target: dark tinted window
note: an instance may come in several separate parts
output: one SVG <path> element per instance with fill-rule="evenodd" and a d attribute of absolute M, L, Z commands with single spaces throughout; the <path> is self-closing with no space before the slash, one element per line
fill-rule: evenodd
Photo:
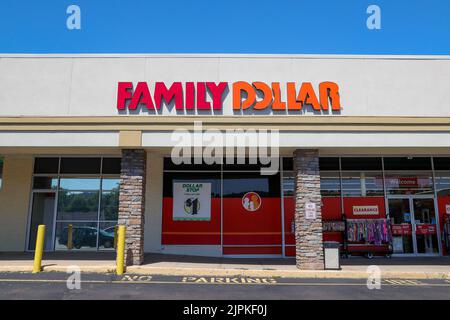
<path fill-rule="evenodd" d="M 235 158 L 233 164 L 229 163 L 226 162 L 226 159 L 224 159 L 223 170 L 230 171 L 258 171 L 262 169 L 260 168 L 266 167 L 270 167 L 270 162 L 268 165 L 264 164 L 261 164 L 256 158 L 256 163 L 250 163 L 250 158 L 240 159 L 238 164 L 238 160 L 239 159 Z M 279 161 L 279 157 L 278 159 L 275 159 L 275 161 Z"/>
<path fill-rule="evenodd" d="M 58 185 L 58 179 L 54 177 L 43 177 L 37 176 L 39 177 L 34 177 L 33 182 L 33 189 L 56 189 Z"/>
<path fill-rule="evenodd" d="M 280 178 L 279 174 L 267 176 L 256 173 L 224 173 L 223 188 L 223 197 L 242 197 L 248 192 L 257 192 L 262 197 L 280 197 Z"/>
<path fill-rule="evenodd" d="M 292 171 L 293 169 L 293 158 L 291 157 L 283 157 L 283 170 L 286 171 Z"/>
<path fill-rule="evenodd" d="M 53 174 L 57 174 L 58 170 L 59 158 L 47 158 L 41 157 L 43 158 L 36 158 L 35 160 L 34 169 L 34 173 L 39 174 L 46 174 L 50 173 Z"/>
<path fill-rule="evenodd" d="M 382 162 L 381 158 L 369 157 L 354 157 L 356 158 L 351 157 L 347 158 L 348 157 L 342 157 L 341 160 L 341 166 L 342 170 L 382 170 Z"/>
<path fill-rule="evenodd" d="M 339 158 L 337 157 L 321 157 L 323 158 L 319 158 L 319 166 L 320 170 L 327 171 L 335 171 L 339 170 Z M 284 157 L 283 160 L 283 170 L 285 171 L 289 171 L 293 170 L 293 158 L 291 157 Z"/>
<path fill-rule="evenodd" d="M 103 174 L 120 174 L 121 168 L 121 158 L 103 158 L 102 171 Z"/>
<path fill-rule="evenodd" d="M 322 157 L 324 158 L 319 158 L 319 167 L 321 171 L 339 170 L 339 158 L 337 157 Z"/>
<path fill-rule="evenodd" d="M 61 167 L 60 172 L 63 174 L 100 174 L 100 166 L 101 158 L 61 158 Z"/>
<path fill-rule="evenodd" d="M 205 182 L 203 183 L 211 182 L 211 197 L 220 197 L 220 191 L 221 187 L 220 178 L 220 173 L 204 173 L 198 172 L 194 173 L 182 172 L 164 172 L 163 191 L 163 197 L 173 197 L 173 182 L 186 182 L 190 183 L 195 182 Z"/>
<path fill-rule="evenodd" d="M 384 169 L 387 170 L 431 170 L 431 158 L 427 157 L 385 157 L 384 160 Z"/>
<path fill-rule="evenodd" d="M 173 163 L 171 158 L 170 157 L 166 157 L 165 159 L 164 157 L 164 170 L 174 170 L 187 171 L 191 170 L 210 171 L 220 171 L 222 165 L 218 164 L 207 164 L 203 161 L 202 160 L 202 164 L 195 164 L 193 158 L 191 158 L 190 164 L 183 163 L 178 165 Z"/>
<path fill-rule="evenodd" d="M 450 157 L 436 157 L 434 158 L 433 159 L 434 165 L 434 169 L 437 170 L 450 170 Z"/>

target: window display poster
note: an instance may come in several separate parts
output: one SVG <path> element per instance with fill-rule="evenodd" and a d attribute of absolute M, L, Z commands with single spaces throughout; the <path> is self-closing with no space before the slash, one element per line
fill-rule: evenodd
<path fill-rule="evenodd" d="M 409 222 L 407 223 L 411 222 L 411 213 L 405 212 L 404 215 L 403 220 L 404 218 L 404 222 Z"/>
<path fill-rule="evenodd" d="M 403 237 L 399 236 L 401 237 L 393 237 L 393 252 L 396 253 L 402 253 L 404 252 L 403 247 Z"/>
<path fill-rule="evenodd" d="M 186 220 L 211 221 L 211 183 L 193 182 L 185 181 L 187 182 L 173 182 L 173 220 Z"/>
<path fill-rule="evenodd" d="M 450 204 L 446 204 L 445 206 L 446 210 L 446 214 L 450 214 Z"/>

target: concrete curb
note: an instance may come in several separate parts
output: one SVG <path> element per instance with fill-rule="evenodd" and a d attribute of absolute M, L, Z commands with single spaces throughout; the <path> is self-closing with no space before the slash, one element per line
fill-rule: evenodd
<path fill-rule="evenodd" d="M 309 270 L 267 270 L 245 269 L 219 269 L 186 267 L 175 267 L 171 268 L 132 266 L 127 268 L 126 272 L 130 274 L 144 274 L 174 276 L 193 276 L 197 277 L 202 276 L 213 277 L 237 276 L 246 277 L 262 277 L 307 278 L 338 279 L 346 278 L 357 279 L 367 279 L 368 273 L 360 271 L 338 270 L 311 271 Z M 450 271 L 437 272 L 435 271 L 382 271 L 382 278 L 387 279 L 450 279 Z M 115 265 L 107 266 L 80 266 L 82 272 L 99 273 L 115 273 Z M 26 265 L 20 266 L 0 266 L 0 272 L 32 272 L 32 266 Z M 43 272 L 66 272 L 68 266 L 51 265 L 47 266 L 44 265 Z"/>
<path fill-rule="evenodd" d="M 127 267 L 127 273 L 165 275 L 188 276 L 232 276 L 255 277 L 274 277 L 297 278 L 305 278 L 340 279 L 344 278 L 361 279 L 367 279 L 369 274 L 367 272 L 338 270 L 334 271 L 330 270 L 320 271 L 298 270 L 255 270 L 227 269 L 188 268 L 168 268 L 146 267 Z M 382 273 L 382 278 L 405 279 L 450 279 L 450 272 L 407 272 L 387 271 Z"/>

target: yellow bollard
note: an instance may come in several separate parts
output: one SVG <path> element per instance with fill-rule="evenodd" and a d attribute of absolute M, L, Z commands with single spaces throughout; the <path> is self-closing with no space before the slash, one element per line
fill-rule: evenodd
<path fill-rule="evenodd" d="M 117 275 L 121 275 L 124 273 L 124 269 L 125 265 L 124 266 L 125 250 L 125 226 L 121 225 L 118 228 L 118 239 L 117 244 L 118 248 L 117 248 L 116 269 L 116 273 Z"/>
<path fill-rule="evenodd" d="M 34 264 L 33 269 L 33 273 L 39 273 L 41 270 L 41 265 L 44 246 L 45 232 L 45 225 L 39 225 L 38 227 L 36 244 L 35 251 Z"/>
<path fill-rule="evenodd" d="M 117 243 L 118 231 L 118 227 L 117 224 L 114 228 L 114 249 L 117 249 Z"/>
<path fill-rule="evenodd" d="M 70 224 L 68 226 L 68 230 L 67 247 L 70 251 L 71 250 L 73 246 L 73 226 L 74 225 Z"/>

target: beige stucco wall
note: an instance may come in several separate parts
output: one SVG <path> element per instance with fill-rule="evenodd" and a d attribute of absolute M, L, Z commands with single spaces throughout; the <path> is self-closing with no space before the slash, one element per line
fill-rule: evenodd
<path fill-rule="evenodd" d="M 23 155 L 19 156 L 13 155 L 6 156 L 3 171 L 3 178 L 2 187 L 0 190 L 0 251 L 24 251 L 25 249 L 27 223 L 30 195 L 32 174 L 33 162 L 33 157 L 30 155 Z"/>
<path fill-rule="evenodd" d="M 148 152 L 147 155 L 147 173 L 146 188 L 145 211 L 144 248 L 144 252 L 161 252 L 161 246 L 162 216 L 163 175 L 163 155 L 158 153 Z"/>
<path fill-rule="evenodd" d="M 286 97 L 286 82 L 311 82 L 315 89 L 322 81 L 333 81 L 339 85 L 342 110 L 339 116 L 421 116 L 450 117 L 450 110 L 446 104 L 450 79 L 450 56 L 386 56 L 362 55 L 354 56 L 332 55 L 234 55 L 227 54 L 203 55 L 170 54 L 142 55 L 46 55 L 4 55 L 0 56 L 0 106 L 0 116 L 121 116 L 116 107 L 117 83 L 123 81 L 148 81 L 152 92 L 156 81 L 172 82 L 223 81 L 227 82 L 246 81 L 281 82 L 283 101 Z M 232 108 L 232 96 L 230 92 L 224 100 L 223 115 L 234 115 Z M 165 107 L 161 111 L 161 115 L 179 116 L 179 111 Z M 310 107 L 300 112 L 290 112 L 285 115 L 315 115 Z M 145 111 L 139 114 L 153 116 Z"/>

